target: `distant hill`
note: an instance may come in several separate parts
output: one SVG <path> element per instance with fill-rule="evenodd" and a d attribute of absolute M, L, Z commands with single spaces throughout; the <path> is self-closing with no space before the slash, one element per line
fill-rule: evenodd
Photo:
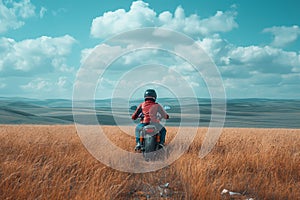
<path fill-rule="evenodd" d="M 134 125 L 130 117 L 133 112 L 129 107 L 140 104 L 143 99 L 130 101 L 122 99 L 113 99 L 115 108 L 111 109 L 112 99 L 106 99 L 87 101 L 81 101 L 76 103 L 77 107 L 73 112 L 72 108 L 73 100 L 63 99 L 49 99 L 41 100 L 37 99 L 0 97 L 0 124 L 70 124 L 74 123 L 73 113 L 74 113 L 82 119 L 85 119 L 83 123 L 90 124 L 95 124 L 88 119 L 96 114 L 97 123 L 105 125 Z M 261 99 L 254 98 L 250 99 L 228 99 L 226 106 L 226 116 L 225 127 L 259 127 L 282 128 L 300 128 L 300 100 L 272 99 Z M 165 123 L 169 126 L 189 125 L 189 122 L 199 122 L 199 126 L 209 126 L 211 121 L 211 99 L 195 99 L 185 98 L 181 99 L 163 98 L 159 98 L 158 102 L 171 108 L 168 112 L 171 118 Z M 95 109 L 88 106 L 91 101 L 95 104 Z M 129 105 L 124 108 L 118 105 Z M 199 110 L 200 116 L 194 111 Z M 183 121 L 187 122 L 184 124 L 179 124 Z"/>

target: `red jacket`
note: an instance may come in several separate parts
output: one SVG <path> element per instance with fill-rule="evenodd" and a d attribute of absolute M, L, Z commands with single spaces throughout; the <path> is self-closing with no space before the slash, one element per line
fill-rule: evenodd
<path fill-rule="evenodd" d="M 144 117 L 142 118 L 141 123 L 151 123 L 149 122 L 155 123 L 159 123 L 159 119 L 157 117 L 158 112 L 160 114 L 162 118 L 167 119 L 169 118 L 169 116 L 165 111 L 160 104 L 157 103 L 150 100 L 146 100 L 145 102 L 141 103 L 133 114 L 132 117 L 133 120 L 135 120 L 141 115 L 139 114 L 143 114 Z"/>

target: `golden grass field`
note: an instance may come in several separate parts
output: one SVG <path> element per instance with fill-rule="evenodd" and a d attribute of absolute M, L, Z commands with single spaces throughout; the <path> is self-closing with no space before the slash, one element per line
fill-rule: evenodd
<path fill-rule="evenodd" d="M 209 155 L 202 159 L 198 158 L 198 153 L 207 130 L 207 128 L 199 128 L 196 138 L 186 153 L 171 165 L 155 172 L 140 174 L 134 174 L 117 171 L 102 164 L 89 154 L 82 144 L 76 132 L 75 126 L 69 125 L 0 125 L 0 199 L 147 199 L 147 194 L 149 199 L 230 199 L 230 197 L 221 195 L 221 190 L 226 189 L 240 193 L 244 196 L 237 198 L 242 199 L 249 197 L 256 199 L 300 199 L 300 129 L 265 129 L 243 128 L 225 128 L 217 144 Z M 133 152 L 134 138 L 124 133 L 117 127 L 107 126 L 106 130 L 109 138 L 122 148 Z M 158 185 L 169 183 L 169 187 L 165 193 L 165 197 L 159 197 Z M 167 127 L 168 131 L 167 142 L 176 134 L 177 127 Z"/>

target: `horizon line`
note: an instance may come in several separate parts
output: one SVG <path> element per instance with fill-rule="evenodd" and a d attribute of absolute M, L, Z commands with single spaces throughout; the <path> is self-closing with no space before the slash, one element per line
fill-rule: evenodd
<path fill-rule="evenodd" d="M 252 99 L 271 100 L 300 100 L 300 96 L 299 98 L 285 98 L 267 97 L 237 97 L 219 98 L 200 97 L 181 97 L 177 98 L 171 97 L 161 97 L 156 99 L 159 101 L 161 99 L 190 99 L 188 98 L 197 99 L 212 99 L 219 100 L 217 99 L 224 100 L 243 100 Z M 73 98 L 41 98 L 31 97 L 13 96 L 0 96 L 0 100 L 5 98 L 10 99 L 16 99 L 16 100 L 20 99 L 37 100 L 64 100 L 73 101 Z M 127 99 L 118 97 L 112 98 L 106 97 L 108 98 L 104 98 L 86 99 L 79 99 L 75 101 L 93 101 L 102 100 L 121 99 Z M 143 100 L 143 98 L 133 98 L 129 100 L 131 101 L 140 100 Z"/>

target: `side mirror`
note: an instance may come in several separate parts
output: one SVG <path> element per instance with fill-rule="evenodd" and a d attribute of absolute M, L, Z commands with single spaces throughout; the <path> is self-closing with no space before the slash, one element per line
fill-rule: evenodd
<path fill-rule="evenodd" d="M 130 110 L 134 110 L 134 112 L 137 108 L 137 106 L 135 105 L 133 106 L 132 107 L 131 105 Z"/>
<path fill-rule="evenodd" d="M 162 107 L 165 109 L 163 110 L 170 110 L 171 108 L 172 107 L 166 105 Z"/>

